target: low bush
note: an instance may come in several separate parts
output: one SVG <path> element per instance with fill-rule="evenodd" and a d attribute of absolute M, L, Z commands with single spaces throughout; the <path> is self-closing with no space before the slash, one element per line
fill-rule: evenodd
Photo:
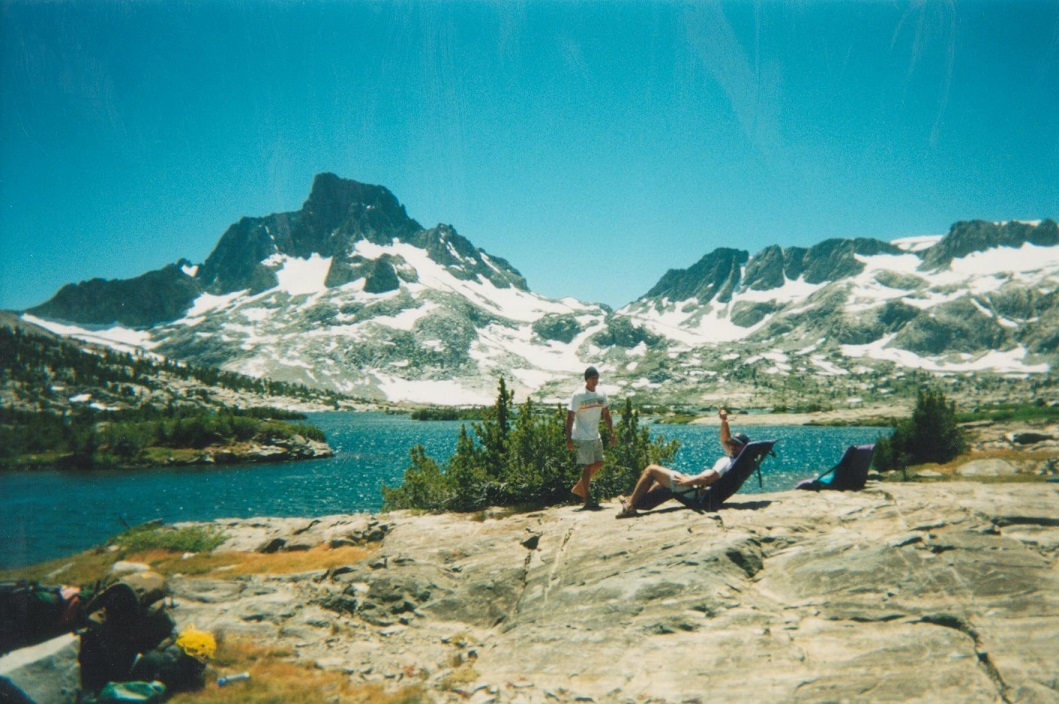
<path fill-rule="evenodd" d="M 113 539 L 113 543 L 119 546 L 127 553 L 142 552 L 159 549 L 171 552 L 191 553 L 210 552 L 223 543 L 228 537 L 219 530 L 196 526 L 181 528 L 175 528 L 153 523 L 149 523 L 131 529 Z"/>
<path fill-rule="evenodd" d="M 934 389 L 920 389 L 917 396 L 917 402 L 911 418 L 899 421 L 892 434 L 878 439 L 874 456 L 874 465 L 879 471 L 902 470 L 911 465 L 929 463 L 946 463 L 967 450 L 967 443 L 958 425 L 954 404 L 948 402 L 943 393 Z"/>

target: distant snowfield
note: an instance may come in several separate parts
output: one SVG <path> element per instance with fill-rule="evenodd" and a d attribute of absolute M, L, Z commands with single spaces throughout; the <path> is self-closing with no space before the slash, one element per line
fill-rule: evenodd
<path fill-rule="evenodd" d="M 453 405 L 489 405 L 495 401 L 494 394 L 465 388 L 456 380 L 408 380 L 376 373 L 378 389 L 389 399 L 415 403 L 448 406 Z"/>
<path fill-rule="evenodd" d="M 94 329 L 59 323 L 39 318 L 30 314 L 23 314 L 22 319 L 29 323 L 37 325 L 58 335 L 82 340 L 91 343 L 103 345 L 124 352 L 133 354 L 154 348 L 158 343 L 152 340 L 148 332 L 134 330 L 117 325 L 108 328 Z"/>
<path fill-rule="evenodd" d="M 733 302 L 742 301 L 755 303 L 772 302 L 783 304 L 804 300 L 820 289 L 824 288 L 826 284 L 810 284 L 802 278 L 795 280 L 786 277 L 784 284 L 780 287 L 766 290 L 749 290 L 741 291 L 733 298 Z"/>
<path fill-rule="evenodd" d="M 421 306 L 407 309 L 394 316 L 377 316 L 371 319 L 370 322 L 392 328 L 397 330 L 410 331 L 414 329 L 416 322 L 425 318 L 434 310 L 439 307 L 435 304 L 427 302 Z"/>
<path fill-rule="evenodd" d="M 844 355 L 853 358 L 863 358 L 893 362 L 902 366 L 937 373 L 962 373 L 987 371 L 1004 374 L 1029 374 L 1046 373 L 1050 370 L 1048 364 L 1027 365 L 1023 362 L 1028 352 L 1023 346 L 1006 351 L 992 351 L 975 358 L 969 358 L 962 362 L 946 361 L 921 357 L 910 351 L 886 347 L 894 336 L 889 336 L 868 345 L 842 345 L 841 350 Z"/>
<path fill-rule="evenodd" d="M 999 247 L 983 252 L 976 252 L 960 259 L 954 259 L 949 269 L 957 277 L 983 276 L 1004 277 L 1014 274 L 1040 271 L 1046 269 L 1059 268 L 1059 247 L 1041 247 L 1026 243 L 1019 248 Z"/>
<path fill-rule="evenodd" d="M 729 317 L 731 308 L 740 301 L 747 300 L 742 294 L 737 294 L 731 303 L 717 306 L 705 313 L 696 298 L 678 302 L 662 301 L 663 311 L 656 311 L 652 304 L 629 306 L 621 310 L 635 323 L 654 333 L 691 347 L 740 341 L 768 323 L 768 317 L 751 327 L 741 327 L 732 322 Z M 753 292 L 755 301 L 768 300 L 757 296 L 758 292 Z"/>

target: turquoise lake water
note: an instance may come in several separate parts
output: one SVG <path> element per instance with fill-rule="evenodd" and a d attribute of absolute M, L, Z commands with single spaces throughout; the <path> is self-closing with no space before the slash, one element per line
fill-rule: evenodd
<path fill-rule="evenodd" d="M 336 453 L 334 458 L 306 462 L 214 468 L 208 467 L 159 468 L 133 471 L 59 472 L 55 471 L 0 473 L 0 569 L 53 559 L 95 546 L 124 530 L 124 523 L 135 525 L 159 518 L 165 522 L 251 516 L 316 516 L 338 513 L 379 511 L 381 504 L 380 486 L 398 484 L 409 461 L 409 448 L 420 443 L 440 465 L 454 449 L 461 422 L 420 422 L 380 413 L 325 413 L 312 415 L 310 421 L 323 429 Z M 745 493 L 782 491 L 835 465 L 847 445 L 872 442 L 885 430 L 878 428 L 819 428 L 792 426 L 739 428 L 736 422 L 733 430 L 745 430 L 755 440 L 776 439 L 775 456 L 767 459 L 762 468 L 764 487 L 752 476 L 741 490 Z M 679 440 L 682 446 L 673 465 L 689 473 L 711 464 L 720 454 L 717 427 L 649 425 L 652 434 Z"/>

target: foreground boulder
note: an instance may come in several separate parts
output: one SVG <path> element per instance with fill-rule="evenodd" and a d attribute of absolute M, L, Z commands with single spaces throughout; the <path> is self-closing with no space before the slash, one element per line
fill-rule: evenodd
<path fill-rule="evenodd" d="M 35 704 L 74 704 L 80 684 L 80 670 L 78 664 L 78 639 L 75 635 L 68 634 L 9 653 L 0 658 L 0 677 L 7 681 L 0 683 L 0 702 L 20 702 L 27 698 Z"/>
<path fill-rule="evenodd" d="M 700 514 L 673 504 L 631 520 L 615 521 L 615 509 L 595 512 L 566 507 L 521 514 L 331 516 L 314 519 L 256 519 L 219 521 L 241 549 L 305 549 L 306 545 L 374 542 L 378 549 L 361 563 L 296 575 L 176 578 L 177 616 L 185 624 L 287 645 L 299 660 L 365 681 L 424 682 L 437 701 L 506 702 L 783 702 L 860 701 L 1059 702 L 1059 569 L 1059 485 L 1041 483 L 987 484 L 951 482 L 934 484 L 872 484 L 863 492 L 793 492 L 736 496 L 718 513 Z"/>

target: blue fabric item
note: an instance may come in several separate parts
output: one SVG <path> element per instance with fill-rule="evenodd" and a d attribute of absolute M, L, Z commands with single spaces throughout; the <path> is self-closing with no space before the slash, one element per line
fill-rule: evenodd
<path fill-rule="evenodd" d="M 837 465 L 813 480 L 804 480 L 797 485 L 796 489 L 815 490 L 860 490 L 864 488 L 875 448 L 875 443 L 865 445 L 853 445 L 848 447 Z"/>

